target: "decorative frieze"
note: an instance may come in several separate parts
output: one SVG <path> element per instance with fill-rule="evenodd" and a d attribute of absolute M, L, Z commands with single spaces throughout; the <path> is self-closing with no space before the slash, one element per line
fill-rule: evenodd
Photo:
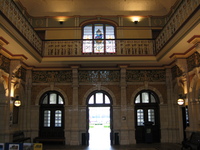
<path fill-rule="evenodd" d="M 92 70 L 86 71 L 82 70 L 84 71 L 79 71 L 79 82 L 92 82 L 90 83 L 97 82 L 119 82 L 120 80 L 120 71 L 103 70 Z"/>
<path fill-rule="evenodd" d="M 33 83 L 42 83 L 57 82 L 61 83 L 62 81 L 62 83 L 65 82 L 72 82 L 72 72 L 70 71 L 33 71 L 32 80 Z"/>
<path fill-rule="evenodd" d="M 10 60 L 4 56 L 0 54 L 0 69 L 4 70 L 5 72 L 9 73 L 10 67 Z"/>
<path fill-rule="evenodd" d="M 166 79 L 166 75 L 165 70 L 129 70 L 128 69 L 126 78 L 127 82 L 142 82 L 146 81 L 153 82 L 164 82 Z"/>

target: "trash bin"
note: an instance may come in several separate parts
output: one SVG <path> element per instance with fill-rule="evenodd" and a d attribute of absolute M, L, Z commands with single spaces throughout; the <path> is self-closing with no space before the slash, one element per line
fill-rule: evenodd
<path fill-rule="evenodd" d="M 115 145 L 119 145 L 119 133 L 114 133 L 114 143 Z"/>
<path fill-rule="evenodd" d="M 82 133 L 82 145 L 88 145 L 88 133 Z"/>
<path fill-rule="evenodd" d="M 145 137 L 145 142 L 148 143 L 152 143 L 153 141 L 153 137 L 152 128 L 153 122 L 146 122 L 144 123 Z"/>

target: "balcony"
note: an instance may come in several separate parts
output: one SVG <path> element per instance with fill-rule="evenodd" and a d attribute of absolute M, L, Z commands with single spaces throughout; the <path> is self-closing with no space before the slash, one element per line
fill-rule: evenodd
<path fill-rule="evenodd" d="M 97 40 L 61 40 L 55 41 L 57 40 L 54 40 L 50 41 L 45 41 L 44 44 L 44 56 L 81 56 L 88 55 L 86 56 L 93 55 L 93 56 L 100 55 L 124 55 L 122 56 L 129 55 L 154 55 L 155 53 L 155 47 L 154 40 L 102 40 L 102 44 L 92 44 Z"/>
<path fill-rule="evenodd" d="M 59 61 L 55 58 L 58 57 L 64 62 L 67 61 L 71 61 L 69 57 L 73 57 L 80 56 L 75 59 L 76 62 L 80 61 L 80 58 L 86 56 L 102 56 L 110 56 L 117 62 L 118 57 L 123 57 L 123 60 L 130 60 L 130 61 L 138 59 L 140 62 L 148 59 L 144 56 L 151 56 L 147 58 L 151 61 L 157 62 L 158 59 L 160 60 L 163 56 L 159 56 L 160 58 L 155 58 L 162 52 L 164 56 L 168 51 L 168 48 L 165 48 L 166 46 L 173 37 L 182 30 L 186 23 L 196 14 L 198 15 L 197 11 L 199 10 L 200 0 L 182 0 L 178 7 L 170 13 L 166 21 L 168 21 L 159 35 L 155 40 L 149 39 L 121 39 L 103 40 L 103 45 L 95 45 L 96 40 L 90 40 L 74 39 L 68 40 L 64 39 L 60 40 L 46 40 L 42 41 L 32 26 L 32 20 L 25 15 L 16 5 L 12 0 L 0 0 L 0 9 L 1 17 L 5 18 L 8 22 L 27 42 L 31 46 L 36 53 L 28 52 L 34 60 L 35 62 L 30 63 L 30 66 L 34 65 L 43 61 L 46 61 L 46 65 L 50 61 Z M 10 52 L 14 55 L 20 55 L 25 53 L 18 51 L 14 53 Z M 98 57 L 101 62 L 105 60 L 102 58 Z M 35 53 L 40 54 L 40 58 L 37 57 Z M 29 50 L 25 44 L 25 50 Z M 182 33 L 185 34 L 189 28 Z M 198 20 L 192 23 L 194 24 L 198 22 Z M 87 58 L 82 58 L 84 62 Z M 162 61 L 166 64 L 170 62 Z M 176 50 L 172 53 L 178 53 Z M 170 59 L 170 56 L 167 56 L 168 60 Z M 64 56 L 69 58 L 61 58 Z M 109 60 L 111 57 L 107 57 Z M 173 45 L 176 41 L 175 42 L 170 45 Z M 138 56 L 143 56 L 139 58 Z M 137 57 L 130 57 L 135 56 Z"/>

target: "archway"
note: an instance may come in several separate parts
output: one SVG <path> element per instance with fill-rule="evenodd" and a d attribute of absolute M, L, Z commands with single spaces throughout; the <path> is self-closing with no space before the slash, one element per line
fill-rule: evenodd
<path fill-rule="evenodd" d="M 108 146 L 112 144 L 112 129 L 113 131 L 112 124 L 112 101 L 110 96 L 107 92 L 103 91 L 94 91 L 88 96 L 87 101 L 87 129 L 88 141 L 87 143 L 91 146 L 89 147 L 95 146 L 95 147 L 99 145 L 100 146 Z"/>
<path fill-rule="evenodd" d="M 160 125 L 159 104 L 158 96 L 152 91 L 148 90 L 142 90 L 144 91 L 140 91 L 136 96 L 134 101 L 135 103 L 135 118 L 136 118 L 135 122 L 136 134 L 135 132 L 136 138 L 136 142 L 139 143 L 156 143 L 160 142 Z"/>
<path fill-rule="evenodd" d="M 40 114 L 39 133 L 39 137 L 42 138 L 50 138 L 55 139 L 64 138 L 64 101 L 63 97 L 59 92 L 55 91 L 48 91 L 42 95 L 40 99 Z M 52 142 L 54 142 L 53 140 Z"/>

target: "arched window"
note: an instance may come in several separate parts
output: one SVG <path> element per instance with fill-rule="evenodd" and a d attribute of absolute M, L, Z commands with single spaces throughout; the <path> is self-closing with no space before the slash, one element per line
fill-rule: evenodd
<path fill-rule="evenodd" d="M 102 104 L 111 104 L 110 99 L 106 94 L 101 92 L 96 92 L 98 93 L 93 93 L 95 94 L 91 95 L 88 101 L 88 104 L 93 105 L 94 105 L 97 104 L 95 105 Z"/>
<path fill-rule="evenodd" d="M 39 136 L 42 137 L 64 137 L 64 100 L 62 96 L 59 92 L 55 91 L 49 91 L 45 93 L 44 93 L 41 98 L 40 101 L 40 127 Z"/>
<path fill-rule="evenodd" d="M 95 23 L 93 24 L 89 24 L 83 27 L 83 53 L 115 53 L 115 40 L 112 39 L 115 39 L 115 28 L 113 25 L 101 23 Z"/>

